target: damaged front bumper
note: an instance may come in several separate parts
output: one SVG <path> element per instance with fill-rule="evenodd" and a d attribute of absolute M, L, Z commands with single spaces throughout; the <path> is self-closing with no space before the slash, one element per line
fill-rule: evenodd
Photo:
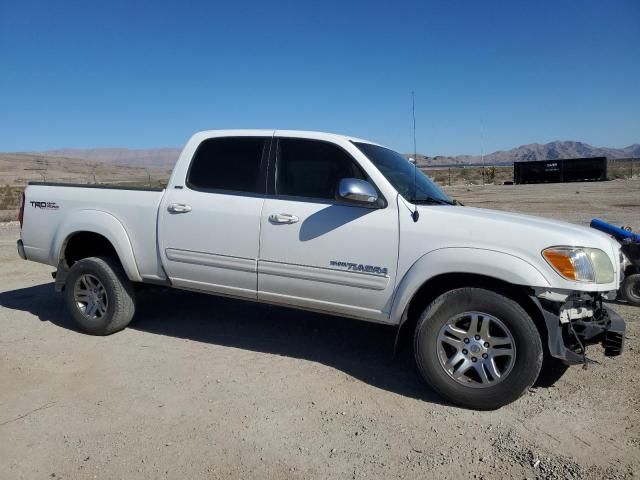
<path fill-rule="evenodd" d="M 548 347 L 550 355 L 563 361 L 568 364 L 583 364 L 589 361 L 586 355 L 587 345 L 602 344 L 605 356 L 617 356 L 621 354 L 624 348 L 625 328 L 625 321 L 611 309 L 603 304 L 601 294 L 569 294 L 563 303 L 535 296 L 531 297 L 540 310 L 544 318 L 548 335 Z"/>

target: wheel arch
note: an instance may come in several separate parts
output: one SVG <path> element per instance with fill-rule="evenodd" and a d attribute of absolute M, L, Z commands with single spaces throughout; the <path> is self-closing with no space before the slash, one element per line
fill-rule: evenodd
<path fill-rule="evenodd" d="M 438 250 L 425 255 L 416 262 L 402 279 L 396 292 L 390 320 L 398 326 L 395 344 L 396 349 L 409 339 L 420 314 L 428 305 L 445 292 L 458 288 L 469 287 L 483 288 L 503 295 L 517 302 L 530 315 L 537 327 L 545 346 L 548 334 L 543 314 L 531 298 L 533 286 L 550 286 L 545 277 L 532 265 L 516 257 L 504 253 L 478 249 L 465 249 L 451 248 Z"/>
<path fill-rule="evenodd" d="M 90 210 L 85 210 L 75 213 L 61 225 L 55 235 L 51 255 L 54 260 L 54 264 L 69 268 L 74 261 L 91 256 L 108 256 L 115 257 L 122 266 L 129 280 L 134 281 L 141 281 L 142 279 L 138 269 L 130 240 L 126 231 L 121 223 L 112 215 L 105 212 Z"/>

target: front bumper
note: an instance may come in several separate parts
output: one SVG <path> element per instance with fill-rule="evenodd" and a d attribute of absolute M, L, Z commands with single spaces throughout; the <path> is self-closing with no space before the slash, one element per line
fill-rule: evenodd
<path fill-rule="evenodd" d="M 624 348 L 625 328 L 625 322 L 618 314 L 608 307 L 603 305 L 601 299 L 595 302 L 594 313 L 592 317 L 561 322 L 557 304 L 541 301 L 537 297 L 532 297 L 543 315 L 547 329 L 548 337 L 548 347 L 550 355 L 563 361 L 568 364 L 582 364 L 587 362 L 586 349 L 587 345 L 602 344 L 605 356 L 617 356 L 622 354 Z"/>

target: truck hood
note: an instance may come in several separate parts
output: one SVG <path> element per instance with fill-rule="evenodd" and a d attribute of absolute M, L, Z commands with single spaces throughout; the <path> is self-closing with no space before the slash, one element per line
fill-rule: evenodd
<path fill-rule="evenodd" d="M 617 276 L 619 269 L 619 244 L 609 236 L 597 230 L 561 221 L 548 219 L 529 215 L 477 208 L 458 206 L 437 206 L 419 206 L 421 229 L 431 237 L 441 237 L 434 242 L 442 244 L 445 240 L 452 247 L 478 248 L 498 251 L 519 257 L 536 267 L 550 280 L 561 277 L 546 263 L 540 251 L 552 246 L 570 246 L 602 249 L 610 258 Z"/>

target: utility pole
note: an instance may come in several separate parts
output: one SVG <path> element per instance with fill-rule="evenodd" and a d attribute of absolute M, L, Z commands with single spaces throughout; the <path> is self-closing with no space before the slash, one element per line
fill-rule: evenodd
<path fill-rule="evenodd" d="M 45 167 L 45 169 L 39 168 L 24 168 L 24 170 L 29 170 L 34 171 L 40 174 L 45 182 L 46 182 L 46 177 L 44 173 L 42 173 L 47 171 Z"/>
<path fill-rule="evenodd" d="M 97 183 L 96 180 L 95 172 L 99 164 L 97 162 L 93 167 L 91 172 L 93 179 L 93 183 L 95 184 Z"/>

